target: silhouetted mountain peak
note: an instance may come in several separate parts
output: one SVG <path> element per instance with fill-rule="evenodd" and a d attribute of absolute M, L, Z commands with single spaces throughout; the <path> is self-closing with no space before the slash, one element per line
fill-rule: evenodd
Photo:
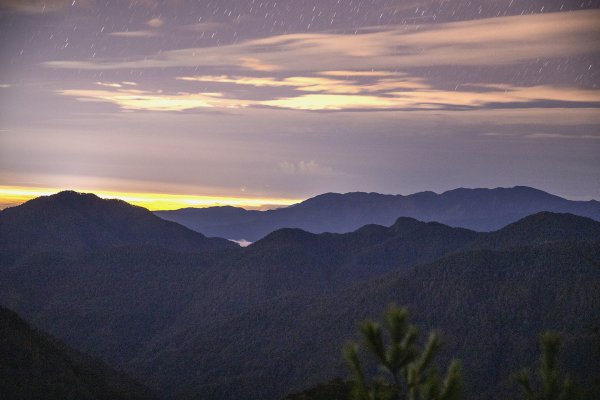
<path fill-rule="evenodd" d="M 294 205 L 290 207 L 308 208 L 322 206 L 334 206 L 342 204 L 367 202 L 374 197 L 380 198 L 389 197 L 394 197 L 394 195 L 388 195 L 372 192 L 369 193 L 365 192 L 359 192 L 337 193 L 330 192 L 321 194 Z"/>
<path fill-rule="evenodd" d="M 57 212 L 57 210 L 77 210 L 89 215 L 102 210 L 108 210 L 109 208 L 125 210 L 139 214 L 142 213 L 146 214 L 151 212 L 144 208 L 132 205 L 120 199 L 103 199 L 92 193 L 85 193 L 69 190 L 65 190 L 52 195 L 42 196 L 28 201 L 17 207 L 31 207 L 32 209 L 43 208 Z"/>
<path fill-rule="evenodd" d="M 325 193 L 291 206 L 263 212 L 239 210 L 239 215 L 224 213 L 219 208 L 192 209 L 156 212 L 163 218 L 177 222 L 203 233 L 235 239 L 240 238 L 255 241 L 278 229 L 286 227 L 298 228 L 315 233 L 329 232 L 348 233 L 368 224 L 392 225 L 399 216 L 407 216 L 422 221 L 436 221 L 454 227 L 461 227 L 479 231 L 494 231 L 526 216 L 540 211 L 567 212 L 600 220 L 600 203 L 593 201 L 572 201 L 526 186 L 517 186 L 509 188 L 460 188 L 437 194 L 429 190 L 409 195 L 397 195 L 361 192 L 337 193 Z"/>
<path fill-rule="evenodd" d="M 465 233 L 463 232 L 476 233 L 473 231 L 462 228 L 457 228 L 436 222 L 425 222 L 409 217 L 399 217 L 396 221 L 389 229 L 397 235 L 408 236 L 413 235 L 418 232 L 421 234 L 425 234 L 438 232 L 459 233 L 457 232 Z"/>
<path fill-rule="evenodd" d="M 42 196 L 31 200 L 25 203 L 41 203 L 58 202 L 74 204 L 80 203 L 84 203 L 108 201 L 115 201 L 113 200 L 104 200 L 92 193 L 77 192 L 72 190 L 65 190 L 52 195 Z M 116 200 L 117 202 L 124 203 L 124 202 L 120 200 Z"/>
<path fill-rule="evenodd" d="M 389 229 L 389 228 L 386 227 L 381 225 L 373 224 L 367 224 L 353 232 L 354 233 L 364 235 L 368 235 L 381 234 L 388 233 Z"/>
<path fill-rule="evenodd" d="M 277 247 L 302 246 L 309 245 L 317 241 L 320 236 L 297 228 L 282 228 L 271 233 L 264 238 L 250 245 L 251 248 L 261 248 L 270 247 L 268 248 Z"/>
<path fill-rule="evenodd" d="M 600 222 L 588 218 L 566 213 L 540 212 L 535 214 L 525 217 L 518 221 L 508 225 L 500 230 L 488 234 L 488 238 L 498 244 L 505 246 L 514 243 L 537 243 L 562 240 L 587 240 L 600 238 Z"/>
<path fill-rule="evenodd" d="M 439 196 L 451 199 L 470 199 L 474 200 L 486 198 L 493 199 L 499 198 L 503 199 L 512 198 L 517 198 L 521 199 L 526 198 L 532 200 L 544 201 L 549 200 L 565 200 L 557 196 L 548 193 L 541 190 L 526 186 L 515 186 L 507 188 L 506 187 L 488 188 L 458 188 L 444 192 Z"/>
<path fill-rule="evenodd" d="M 417 226 L 422 226 L 426 224 L 425 222 L 420 221 L 416 219 L 415 218 L 402 216 L 402 217 L 397 218 L 393 225 L 392 224 L 392 228 L 412 227 Z"/>
<path fill-rule="evenodd" d="M 225 239 L 210 239 L 201 234 L 173 222 L 163 220 L 144 208 L 131 205 L 121 200 L 105 200 L 93 194 L 64 191 L 53 195 L 36 198 L 16 207 L 9 208 L 0 212 L 0 254 L 13 261 L 22 256 L 28 256 L 42 252 L 52 252 L 70 255 L 78 255 L 91 251 L 118 246 L 137 245 L 153 245 L 181 251 L 196 251 L 238 247 Z"/>
<path fill-rule="evenodd" d="M 514 223 L 508 225 L 500 230 L 500 232 L 519 229 L 520 230 L 536 228 L 544 228 L 550 226 L 558 226 L 578 228 L 587 227 L 593 227 L 600 228 L 600 223 L 589 218 L 583 217 L 568 213 L 556 213 L 547 211 L 543 211 L 525 217 Z"/>
<path fill-rule="evenodd" d="M 55 195 L 43 196 L 43 197 L 51 199 L 55 199 L 74 200 L 84 198 L 94 198 L 98 199 L 100 198 L 96 195 L 92 193 L 86 193 L 78 192 L 71 190 L 67 190 L 56 193 Z"/>
<path fill-rule="evenodd" d="M 428 224 L 418 220 L 414 218 L 408 217 L 399 217 L 395 222 L 390 228 L 391 231 L 397 234 L 409 234 L 415 230 L 424 228 Z"/>

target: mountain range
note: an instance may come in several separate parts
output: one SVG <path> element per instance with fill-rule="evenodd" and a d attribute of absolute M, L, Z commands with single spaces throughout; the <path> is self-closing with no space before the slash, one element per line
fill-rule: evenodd
<path fill-rule="evenodd" d="M 332 232 L 340 233 L 353 231 L 367 224 L 391 225 L 400 216 L 410 217 L 423 221 L 434 221 L 455 227 L 462 227 L 478 231 L 493 231 L 534 213 L 545 211 L 574 214 L 600 220 L 600 203 L 596 201 L 572 201 L 529 187 L 517 186 L 510 188 L 482 189 L 457 189 L 438 194 L 431 192 L 422 192 L 405 196 L 358 192 L 342 194 L 336 193 L 326 193 L 288 207 L 265 211 L 249 210 L 232 207 L 189 208 L 170 211 L 158 211 L 154 213 L 164 219 L 176 222 L 203 234 L 238 240 L 243 239 L 253 242 L 280 228 L 299 228 L 313 233 Z"/>
<path fill-rule="evenodd" d="M 162 399 L 278 399 L 321 382 L 349 375 L 339 351 L 346 340 L 355 339 L 360 320 L 380 316 L 391 302 L 407 306 L 423 332 L 436 328 L 442 332 L 445 344 L 441 363 L 455 356 L 463 361 L 470 398 L 478 400 L 512 396 L 511 373 L 537 361 L 537 334 L 546 329 L 556 330 L 566 338 L 562 361 L 584 386 L 600 376 L 592 327 L 600 327 L 600 267 L 600 222 L 571 214 L 540 211 L 491 232 L 482 232 L 401 216 L 386 226 L 369 224 L 347 233 L 312 233 L 296 228 L 278 229 L 244 249 L 223 239 L 211 239 L 125 203 L 69 192 L 38 199 L 0 213 L 0 303 L 66 343 L 124 371 L 157 392 Z M 188 242 L 180 246 L 176 234 Z"/>

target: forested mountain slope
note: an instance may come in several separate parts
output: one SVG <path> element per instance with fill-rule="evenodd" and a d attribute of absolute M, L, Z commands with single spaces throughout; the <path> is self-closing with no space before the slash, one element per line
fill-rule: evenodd
<path fill-rule="evenodd" d="M 433 328 L 441 331 L 444 342 L 443 363 L 453 356 L 462 360 L 470 399 L 510 398 L 516 386 L 510 375 L 524 366 L 534 366 L 538 359 L 538 334 L 547 329 L 558 331 L 564 340 L 561 362 L 570 373 L 585 383 L 600 378 L 600 357 L 595 352 L 597 341 L 593 328 L 600 327 L 600 299 L 597 295 L 600 285 L 600 268 L 591 264 L 590 259 L 600 260 L 600 241 L 544 244 L 499 250 L 474 250 L 458 253 L 408 271 L 393 273 L 383 278 L 357 284 L 338 293 L 323 297 L 308 297 L 298 293 L 276 298 L 261 305 L 221 320 L 202 329 L 192 328 L 154 342 L 131 362 L 132 368 L 151 376 L 169 399 L 202 393 L 208 399 L 230 398 L 234 399 L 255 398 L 274 399 L 335 377 L 347 378 L 348 370 L 341 356 L 341 347 L 348 339 L 356 340 L 358 323 L 365 318 L 379 318 L 390 303 L 406 305 L 423 333 Z M 155 371 L 178 371 L 167 376 Z"/>
<path fill-rule="evenodd" d="M 127 371 L 167 398 L 240 399 L 272 399 L 346 373 L 339 351 L 344 342 L 354 335 L 359 319 L 381 315 L 390 302 L 408 306 L 423 329 L 438 327 L 447 339 L 447 354 L 463 358 L 470 387 L 486 386 L 486 393 L 472 393 L 475 399 L 488 399 L 495 390 L 506 392 L 508 371 L 534 360 L 537 336 L 542 329 L 552 328 L 566 332 L 577 350 L 591 339 L 586 327 L 600 326 L 594 309 L 598 309 L 599 269 L 591 264 L 600 259 L 600 222 L 570 214 L 538 213 L 494 232 L 485 233 L 402 217 L 390 226 L 368 225 L 353 232 L 315 234 L 296 229 L 279 229 L 245 249 L 232 244 L 193 252 L 196 241 L 205 238 L 182 227 L 151 217 L 192 239 L 183 249 L 163 245 L 161 229 L 157 227 L 158 242 L 140 240 L 134 233 L 117 242 L 107 241 L 101 246 L 88 246 L 81 236 L 81 222 L 105 232 L 105 213 L 95 213 L 95 199 L 75 212 L 77 224 L 62 224 L 61 234 L 74 241 L 61 241 L 56 248 L 25 239 L 16 259 L 13 253 L 0 253 L 0 302 L 65 342 Z M 11 215 L 13 226 L 30 223 L 29 213 Z M 111 229 L 128 232 L 129 219 L 122 225 L 111 217 Z M 40 215 L 53 214 L 52 204 L 39 203 Z"/>
<path fill-rule="evenodd" d="M 32 328 L 14 312 L 0 306 L 0 398 L 10 400 L 28 400 L 35 399 L 58 400 L 149 400 L 157 398 L 150 390 L 121 373 L 113 370 L 100 361 L 70 348 L 58 340 L 45 333 Z"/>

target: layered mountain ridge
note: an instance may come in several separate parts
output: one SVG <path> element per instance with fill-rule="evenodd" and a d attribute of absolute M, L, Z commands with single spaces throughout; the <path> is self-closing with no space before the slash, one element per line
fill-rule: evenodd
<path fill-rule="evenodd" d="M 399 215 L 387 226 L 368 224 L 348 233 L 312 233 L 296 228 L 277 229 L 244 249 L 219 238 L 215 249 L 200 248 L 206 237 L 121 202 L 70 194 L 35 202 L 26 204 L 17 212 L 12 209 L 0 211 L 0 228 L 13 227 L 21 247 L 10 247 L 11 239 L 0 238 L 0 304 L 15 310 L 27 320 L 70 345 L 131 374 L 166 399 L 275 399 L 348 373 L 339 351 L 345 342 L 355 337 L 359 320 L 380 316 L 390 302 L 407 306 L 424 331 L 435 328 L 443 333 L 446 345 L 442 360 L 457 356 L 464 362 L 471 399 L 484 400 L 512 394 L 510 376 L 516 369 L 536 362 L 537 335 L 548 328 L 566 335 L 570 354 L 565 363 L 585 382 L 589 382 L 596 368 L 591 327 L 600 326 L 599 308 L 600 269 L 595 265 L 600 259 L 600 222 L 585 217 L 551 212 L 534 213 L 493 232 L 479 232 Z M 92 245 L 82 236 L 81 223 L 101 240 L 107 232 L 122 230 L 121 236 Z M 145 224 L 156 229 L 152 240 L 134 230 Z M 184 247 L 175 246 L 175 233 L 191 240 Z M 69 240 L 54 240 L 48 232 L 58 232 Z M 120 213 L 109 212 L 116 203 Z"/>
<path fill-rule="evenodd" d="M 518 186 L 510 188 L 482 189 L 457 189 L 438 194 L 431 192 L 421 192 L 406 196 L 359 192 L 345 193 L 325 193 L 288 207 L 265 211 L 247 210 L 231 207 L 192 208 L 170 211 L 158 211 L 154 213 L 162 218 L 176 222 L 207 235 L 255 241 L 280 228 L 299 228 L 313 233 L 332 232 L 341 233 L 353 231 L 367 224 L 391 225 L 399 216 L 411 217 L 423 221 L 434 221 L 455 227 L 461 227 L 479 231 L 493 231 L 529 215 L 544 211 L 573 214 L 600 220 L 600 203 L 596 201 L 572 201 L 529 187 Z"/>

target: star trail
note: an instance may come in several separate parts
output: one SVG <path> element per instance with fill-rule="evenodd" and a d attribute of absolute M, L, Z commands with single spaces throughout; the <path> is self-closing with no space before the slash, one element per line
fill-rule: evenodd
<path fill-rule="evenodd" d="M 371 191 L 406 194 L 424 190 L 441 191 L 457 187 L 532 186 L 574 199 L 600 198 L 600 1 L 473 0 L 397 1 L 320 0 L 238 1 L 137 0 L 125 1 L 26 1 L 0 0 L 0 188 L 1 206 L 13 205 L 31 193 L 68 189 L 102 192 L 113 197 L 134 197 L 149 208 L 186 206 L 185 198 L 200 206 L 230 204 L 260 208 L 289 204 L 322 192 Z M 171 195 L 169 204 L 152 203 Z"/>

